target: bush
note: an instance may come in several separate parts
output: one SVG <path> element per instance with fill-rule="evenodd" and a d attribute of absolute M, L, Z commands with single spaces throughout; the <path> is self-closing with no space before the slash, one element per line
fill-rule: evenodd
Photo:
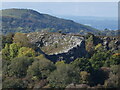
<path fill-rule="evenodd" d="M 22 47 L 19 49 L 18 56 L 19 57 L 26 56 L 30 57 L 34 57 L 36 53 L 35 52 L 32 48 L 26 47 Z"/>
<path fill-rule="evenodd" d="M 44 58 L 40 58 L 42 59 L 38 58 L 41 60 L 37 60 L 33 62 L 31 66 L 30 65 L 27 71 L 27 75 L 29 76 L 34 80 L 42 79 L 46 79 L 51 72 L 55 69 L 55 65 L 50 61 Z"/>
<path fill-rule="evenodd" d="M 1 37 L 2 39 L 1 38 L 2 42 L 2 48 L 6 47 L 5 46 L 5 44 L 11 44 L 13 42 L 13 38 L 14 34 L 10 33 L 6 35 L 4 35 Z"/>
<path fill-rule="evenodd" d="M 50 87 L 59 88 L 65 88 L 68 84 L 73 83 L 78 83 L 79 81 L 79 74 L 72 66 L 72 65 L 61 63 L 58 65 L 57 63 L 57 69 L 56 70 L 52 72 L 48 78 L 49 83 Z"/>
<path fill-rule="evenodd" d="M 20 58 L 15 58 L 12 60 L 10 65 L 9 68 L 10 69 L 9 74 L 11 76 L 20 77 L 18 78 L 26 76 L 27 72 L 28 66 L 30 66 L 34 60 L 34 58 L 24 57 L 18 57 Z"/>
<path fill-rule="evenodd" d="M 6 44 L 4 49 L 2 49 L 2 58 L 6 60 L 10 60 L 10 54 L 9 50 L 10 52 L 9 48 L 9 44 Z"/>
<path fill-rule="evenodd" d="M 90 61 L 92 65 L 93 68 L 97 70 L 101 68 L 100 67 L 104 66 L 104 62 L 105 63 L 108 58 L 109 60 L 110 54 L 109 52 L 98 52 L 96 53 L 91 57 Z"/>
<path fill-rule="evenodd" d="M 110 57 L 111 66 L 112 65 L 119 65 L 120 63 L 120 54 L 116 54 L 118 53 L 115 54 Z"/>
<path fill-rule="evenodd" d="M 14 43 L 10 44 L 10 48 L 9 46 L 10 50 L 10 57 L 11 59 L 16 57 L 18 55 L 18 51 L 20 48 L 21 47 L 19 43 Z"/>
<path fill-rule="evenodd" d="M 90 73 L 86 72 L 87 71 L 84 71 L 80 72 L 80 83 L 83 84 L 90 84 Z"/>
<path fill-rule="evenodd" d="M 2 55 L 3 59 L 8 60 L 10 60 L 14 58 L 18 55 L 18 51 L 20 48 L 20 44 L 18 43 L 13 43 L 11 44 L 6 44 L 4 48 L 3 50 L 2 48 Z"/>
<path fill-rule="evenodd" d="M 27 35 L 23 33 L 16 33 L 13 38 L 13 42 L 16 43 L 22 44 L 20 45 L 23 47 L 31 47 L 32 46 L 28 38 L 27 39 Z"/>
<path fill-rule="evenodd" d="M 119 75 L 120 69 L 119 70 L 120 65 L 113 65 L 112 67 L 111 65 L 109 77 L 105 82 L 104 85 L 106 88 L 119 88 L 120 86 L 120 82 L 119 81 L 120 79 Z"/>
<path fill-rule="evenodd" d="M 26 86 L 21 79 L 11 78 L 5 78 L 7 79 L 3 81 L 2 86 L 3 89 L 8 89 L 11 88 L 9 89 L 22 88 L 26 88 Z"/>
<path fill-rule="evenodd" d="M 74 68 L 79 70 L 80 71 L 78 72 L 83 71 L 91 72 L 93 68 L 92 67 L 91 63 L 88 59 L 84 58 L 79 58 L 77 59 L 71 63 L 74 67 Z"/>

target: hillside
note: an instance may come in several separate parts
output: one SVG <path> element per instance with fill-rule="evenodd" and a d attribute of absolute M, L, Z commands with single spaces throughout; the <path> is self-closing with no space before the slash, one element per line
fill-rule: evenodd
<path fill-rule="evenodd" d="M 11 32 L 13 33 L 14 32 L 21 32 L 26 33 L 40 31 L 44 31 L 55 32 L 62 31 L 64 33 L 76 33 L 85 34 L 86 32 L 90 32 L 95 34 L 99 32 L 99 31 L 94 28 L 93 28 L 89 26 L 83 25 L 75 22 L 71 20 L 67 20 L 65 19 L 59 18 L 46 14 L 42 14 L 36 11 L 28 9 L 4 9 L 6 10 L 1 10 L 0 13 L 2 12 L 2 29 L 4 34 Z"/>
<path fill-rule="evenodd" d="M 82 57 L 89 56 L 89 53 L 93 53 L 95 47 L 95 49 L 112 50 L 113 52 L 120 49 L 120 42 L 118 37 L 95 36 L 93 34 L 89 34 L 85 36 L 78 35 L 74 34 L 73 35 L 69 34 L 56 33 L 40 32 L 35 32 L 33 33 L 29 33 L 26 35 L 28 39 L 30 42 L 31 43 L 41 49 L 44 54 L 51 60 L 53 61 L 60 60 L 65 60 L 66 62 L 70 62 L 76 59 L 77 58 Z"/>
<path fill-rule="evenodd" d="M 119 75 L 120 69 L 119 71 L 120 63 L 120 37 L 96 36 L 90 33 L 86 35 L 82 36 L 83 35 L 57 33 L 47 32 L 34 32 L 32 33 L 18 33 L 6 35 L 3 35 L 2 41 L 2 45 L 3 47 L 1 51 L 2 51 L 2 81 L 3 89 L 10 88 L 26 88 L 36 89 L 49 88 L 54 89 L 59 88 L 65 90 L 70 88 L 72 89 L 76 88 L 78 89 L 87 88 L 92 90 L 94 88 L 95 90 L 101 88 L 105 89 L 110 88 L 119 88 L 119 83 L 118 79 L 120 78 Z"/>
<path fill-rule="evenodd" d="M 0 17 L 0 24 L 2 20 L 2 29 L 3 34 L 1 34 L 1 38 L 2 43 L 0 45 L 0 53 L 2 57 L 1 60 L 2 64 L 2 68 L 0 71 L 0 77 L 2 81 L 2 89 L 17 89 L 21 88 L 30 89 L 36 89 L 40 90 L 49 88 L 55 90 L 53 88 L 63 90 L 72 89 L 91 89 L 89 90 L 96 89 L 113 89 L 117 90 L 120 85 L 119 81 L 120 79 L 119 75 L 120 69 L 119 70 L 120 64 L 120 36 L 113 36 L 120 34 L 119 30 L 111 31 L 107 29 L 100 31 L 88 26 L 83 25 L 70 20 L 63 19 L 52 16 L 45 14 L 39 13 L 36 11 L 28 9 L 7 9 L 0 11 L 2 14 L 2 19 Z"/>

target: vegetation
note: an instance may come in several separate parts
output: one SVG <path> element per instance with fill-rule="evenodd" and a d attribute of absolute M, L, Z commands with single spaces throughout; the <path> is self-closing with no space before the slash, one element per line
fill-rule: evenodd
<path fill-rule="evenodd" d="M 86 48 L 88 49 L 88 55 L 85 57 L 75 59 L 77 60 L 72 61 L 69 63 L 65 63 L 65 61 L 64 60 L 58 61 L 54 63 L 48 59 L 45 55 L 38 51 L 36 51 L 36 47 L 31 44 L 30 43 L 26 36 L 22 33 L 17 33 L 13 35 L 7 34 L 9 35 L 4 35 L 3 42 L 2 56 L 3 66 L 3 88 L 65 88 L 73 83 L 76 88 L 78 84 L 79 85 L 85 84 L 91 86 L 89 87 L 94 87 L 98 85 L 99 85 L 99 89 L 101 87 L 107 88 L 111 87 L 112 88 L 118 88 L 119 86 L 119 75 L 120 55 L 119 50 L 113 50 L 116 49 L 112 46 L 111 45 L 111 49 L 107 50 L 102 44 L 99 39 L 101 38 L 99 37 L 95 37 L 94 35 L 90 35 L 86 36 Z M 92 45 L 91 47 L 89 47 L 88 42 L 93 44 Z M 92 46 L 93 50 L 89 50 Z M 99 41 L 98 43 L 96 40 L 97 38 Z M 12 37 L 10 38 L 8 40 L 8 37 Z"/>
<path fill-rule="evenodd" d="M 77 83 L 79 78 L 79 73 L 75 70 L 74 69 L 72 66 L 72 65 L 67 64 L 63 63 L 60 63 L 56 65 L 57 69 L 56 67 L 56 71 L 55 69 L 49 76 L 48 79 L 50 87 L 57 88 L 65 88 L 68 84 L 73 83 Z"/>
<path fill-rule="evenodd" d="M 38 12 L 33 10 L 27 9 L 4 9 L 6 10 L 1 10 L 0 13 L 2 12 L 2 19 L 3 27 L 2 25 L 3 33 L 6 34 L 11 32 L 13 33 L 18 32 L 27 33 L 31 32 L 46 31 L 55 32 L 62 31 L 64 33 L 80 33 L 81 30 L 83 30 L 85 31 L 80 34 L 85 34 L 87 32 L 96 33 L 100 32 L 98 30 L 89 26 L 84 25 L 80 24 L 77 23 L 71 20 L 60 19 L 60 18 L 55 17 L 45 14 L 38 13 Z"/>
<path fill-rule="evenodd" d="M 117 34 L 116 31 L 105 30 L 101 32 L 91 27 L 76 23 L 74 21 L 62 19 L 45 14 L 39 13 L 33 10 L 25 9 L 7 9 L 5 10 L 0 10 L 0 14 L 2 11 L 2 28 L 3 32 L 2 39 L 2 44 L 0 50 L 2 57 L 2 74 L 3 88 L 33 88 L 31 89 L 37 88 L 41 89 L 42 88 L 60 88 L 64 89 L 69 86 L 75 88 L 83 88 L 81 87 L 88 88 L 119 88 L 120 84 L 119 70 L 120 64 L 120 38 L 116 36 L 112 36 Z M 61 38 L 66 40 L 59 40 L 53 44 L 54 41 L 49 43 L 45 39 L 45 35 L 50 42 L 51 39 L 57 41 L 54 36 L 53 38 L 49 37 L 53 35 L 53 34 L 47 36 L 46 34 L 42 37 L 41 41 L 37 40 L 33 41 L 32 40 L 31 36 L 35 36 L 38 35 L 34 33 L 25 34 L 31 32 L 36 32 L 39 31 L 45 32 L 49 31 L 48 35 L 53 32 L 59 32 L 55 35 L 59 38 L 67 33 L 78 33 L 76 34 L 69 34 L 71 38 L 65 37 Z M 55 57 L 54 53 L 56 53 L 62 49 L 66 49 L 63 46 L 69 47 L 70 45 L 65 42 L 70 42 L 74 45 L 78 42 L 75 37 L 76 43 L 69 40 L 73 38 L 72 35 L 82 38 L 79 40 L 82 41 L 81 39 L 86 38 L 82 43 L 81 41 L 82 48 L 78 45 L 74 47 L 74 52 L 78 52 L 76 56 L 70 49 L 68 54 L 63 54 L 62 52 L 63 57 L 59 57 L 62 54 L 55 54 L 60 58 Z M 46 47 L 37 47 L 43 45 L 42 39 L 46 43 Z M 85 34 L 83 36 L 78 34 Z M 69 53 L 73 53 L 70 56 Z M 48 56 L 52 56 L 49 59 Z M 110 36 L 105 36 L 109 34 Z M 51 46 L 47 44 L 51 44 L 52 48 Z M 77 46 L 79 49 L 76 49 Z M 80 50 L 82 53 L 80 54 Z M 85 33 L 90 32 L 87 34 Z M 30 34 L 32 35 L 29 37 Z M 52 54 L 54 55 L 49 55 Z"/>

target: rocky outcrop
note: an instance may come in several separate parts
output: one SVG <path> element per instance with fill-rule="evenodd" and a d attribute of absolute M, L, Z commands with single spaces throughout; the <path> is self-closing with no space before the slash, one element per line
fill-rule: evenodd
<path fill-rule="evenodd" d="M 68 34 L 56 33 L 36 32 L 35 33 L 31 33 L 27 35 L 27 36 L 31 42 L 32 43 L 36 45 L 44 52 L 47 58 L 55 62 L 57 61 L 55 60 L 64 60 L 69 63 L 70 62 L 73 60 L 75 60 L 77 58 L 85 56 L 87 53 L 85 49 L 85 42 L 84 37 L 80 36 L 77 36 Z"/>
<path fill-rule="evenodd" d="M 119 50 L 120 48 L 120 39 L 117 37 L 105 37 L 100 39 L 104 40 L 103 41 L 103 44 L 106 49 L 109 50 L 114 50 L 112 51 L 116 50 Z"/>
<path fill-rule="evenodd" d="M 67 48 L 66 52 L 56 54 L 48 55 L 47 58 L 55 62 L 57 61 L 55 60 L 59 61 L 57 60 L 64 60 L 68 63 L 69 63 L 77 58 L 83 57 L 87 55 L 87 53 L 85 49 L 85 42 L 83 41 L 78 45 L 76 46 L 69 49 L 69 51 Z"/>
<path fill-rule="evenodd" d="M 86 36 L 75 35 L 71 34 L 56 33 L 44 32 L 33 32 L 35 33 L 31 33 L 27 34 L 27 36 L 31 43 L 37 46 L 38 47 L 40 52 L 46 56 L 46 57 L 54 62 L 61 60 L 65 60 L 68 63 L 76 59 L 77 58 L 89 56 L 91 55 L 91 53 L 95 51 L 95 47 L 99 44 L 101 44 L 103 48 L 101 49 L 106 50 L 113 50 L 111 51 L 119 50 L 120 48 L 120 41 L 118 37 L 113 37 L 101 36 L 103 37 L 93 35 L 93 34 L 87 35 L 90 36 L 86 38 Z"/>

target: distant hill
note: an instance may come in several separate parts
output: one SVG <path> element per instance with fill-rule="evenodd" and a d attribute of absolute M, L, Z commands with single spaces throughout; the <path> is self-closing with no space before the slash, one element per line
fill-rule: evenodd
<path fill-rule="evenodd" d="M 33 32 L 44 31 L 55 32 L 62 31 L 64 33 L 76 33 L 85 34 L 86 32 L 90 32 L 95 34 L 100 32 L 98 30 L 89 26 L 80 24 L 73 21 L 55 17 L 47 14 L 42 14 L 36 11 L 29 9 L 4 9 L 6 10 L 1 10 L 0 13 L 2 13 L 2 31 L 5 35 L 6 34 L 10 32 L 14 33 L 17 32 L 21 32 L 26 33 Z"/>
<path fill-rule="evenodd" d="M 88 16 L 62 16 L 56 15 L 58 16 L 65 19 L 69 19 L 74 21 L 78 23 L 85 24 L 83 25 L 88 25 L 97 29 L 102 30 L 106 29 L 107 28 L 110 30 L 117 30 L 118 28 L 118 18 L 116 17 L 102 17 Z"/>

